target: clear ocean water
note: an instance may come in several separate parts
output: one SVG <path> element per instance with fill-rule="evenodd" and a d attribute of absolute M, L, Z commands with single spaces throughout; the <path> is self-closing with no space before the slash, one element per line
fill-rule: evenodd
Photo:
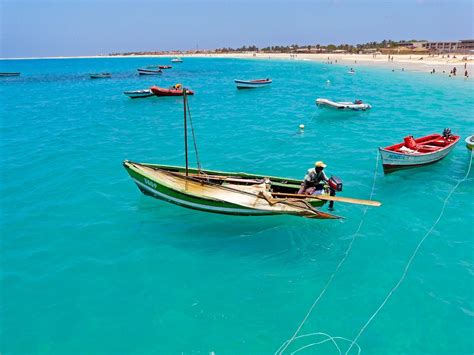
<path fill-rule="evenodd" d="M 380 161 L 376 173 L 373 198 L 384 203 L 380 209 L 337 203 L 335 213 L 347 217 L 340 221 L 318 221 L 292 217 L 231 217 L 188 210 L 142 195 L 121 165 L 123 160 L 183 165 L 182 98 L 128 99 L 122 91 L 182 83 L 197 92 L 189 99 L 201 161 L 205 168 L 301 178 L 317 159 L 328 163 L 327 171 L 344 179 L 344 196 L 368 199 L 371 193 L 378 147 L 401 141 L 408 133 L 417 136 L 438 132 L 447 127 L 464 138 L 474 133 L 474 94 L 472 81 L 354 65 L 357 75 L 347 75 L 347 66 L 298 61 L 187 58 L 159 77 L 138 77 L 136 67 L 169 62 L 169 58 L 103 58 L 97 59 L 29 60 L 0 61 L 0 71 L 21 71 L 21 77 L 0 79 L 1 227 L 1 353 L 10 354 L 272 354 L 294 334 L 353 241 L 352 248 L 326 292 L 304 322 L 298 335 L 318 333 L 353 339 L 400 279 L 413 250 L 437 220 L 449 192 L 466 174 L 471 158 L 462 141 L 446 159 L 430 166 L 383 175 Z M 403 282 L 357 340 L 363 354 L 471 354 L 474 350 L 473 171 L 450 197 L 440 221 L 422 244 Z M 364 113 L 333 113 L 315 108 L 314 100 L 318 97 L 346 100 L 362 99 L 374 105 L 372 111 Z M 284 352 L 339 354 L 331 341 L 301 349 L 328 338 L 314 335 L 295 339 Z M 251 91 L 237 91 L 232 79 L 272 77 L 272 87 Z M 90 80 L 88 73 L 110 71 L 112 79 Z M 343 354 L 351 344 L 338 339 Z M 306 126 L 303 135 L 297 132 L 300 123 Z M 349 354 L 358 353 L 354 345 Z"/>

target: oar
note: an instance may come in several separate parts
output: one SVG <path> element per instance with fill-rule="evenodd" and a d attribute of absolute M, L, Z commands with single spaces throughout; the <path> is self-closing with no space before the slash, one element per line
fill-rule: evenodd
<path fill-rule="evenodd" d="M 293 197 L 305 199 L 310 198 L 314 198 L 322 200 L 331 201 L 343 202 L 355 204 L 365 205 L 377 207 L 381 206 L 381 203 L 377 201 L 357 199 L 354 198 L 340 197 L 324 195 L 309 195 L 301 194 L 281 193 L 272 193 L 272 195 L 276 196 Z"/>

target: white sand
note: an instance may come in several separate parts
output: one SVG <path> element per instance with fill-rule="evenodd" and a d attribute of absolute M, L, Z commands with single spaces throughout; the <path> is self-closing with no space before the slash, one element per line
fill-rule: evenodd
<path fill-rule="evenodd" d="M 259 53 L 237 53 L 233 54 L 202 54 L 184 55 L 181 57 L 211 57 L 234 58 L 261 59 L 303 60 L 310 60 L 338 65 L 342 65 L 354 68 L 357 72 L 357 66 L 377 66 L 399 71 L 399 70 L 423 72 L 430 74 L 433 69 L 435 69 L 434 75 L 442 75 L 449 77 L 451 71 L 455 66 L 457 70 L 456 77 L 464 78 L 464 73 L 467 68 L 469 76 L 474 75 L 474 56 L 457 55 L 454 59 L 452 53 L 449 59 L 445 54 L 444 58 L 440 55 L 432 56 L 416 54 L 408 55 L 391 55 L 392 60 L 388 61 L 388 55 L 379 54 L 374 58 L 372 54 L 334 54 L 329 53 L 323 54 L 307 54 Z M 462 60 L 465 56 L 468 60 Z"/>

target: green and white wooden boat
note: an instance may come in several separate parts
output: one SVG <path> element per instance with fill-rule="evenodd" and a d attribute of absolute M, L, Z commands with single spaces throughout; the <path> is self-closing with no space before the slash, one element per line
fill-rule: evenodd
<path fill-rule="evenodd" d="M 225 214 L 248 216 L 257 216 L 286 214 L 302 216 L 311 218 L 332 219 L 341 218 L 318 210 L 314 207 L 320 207 L 326 202 L 325 197 L 332 198 L 328 195 L 314 196 L 296 195 L 305 197 L 294 197 L 300 187 L 301 181 L 293 179 L 277 177 L 269 177 L 244 173 L 235 173 L 187 168 L 189 173 L 186 177 L 186 167 L 181 167 L 142 163 L 137 163 L 126 160 L 123 164 L 126 170 L 142 192 L 153 197 L 185 207 L 203 211 Z"/>
<path fill-rule="evenodd" d="M 186 89 L 183 89 L 184 113 L 184 136 L 186 164 L 182 167 L 145 163 L 138 163 L 127 160 L 123 162 L 124 167 L 142 192 L 158 199 L 173 203 L 180 206 L 202 211 L 232 215 L 249 216 L 281 215 L 285 214 L 320 219 L 337 219 L 342 217 L 318 210 L 327 201 L 338 201 L 378 206 L 378 202 L 360 200 L 331 196 L 328 189 L 323 195 L 305 195 L 297 194 L 301 184 L 301 180 L 244 173 L 239 173 L 205 170 L 201 169 L 195 144 L 198 169 L 190 168 L 188 162 L 187 115 L 188 109 Z"/>

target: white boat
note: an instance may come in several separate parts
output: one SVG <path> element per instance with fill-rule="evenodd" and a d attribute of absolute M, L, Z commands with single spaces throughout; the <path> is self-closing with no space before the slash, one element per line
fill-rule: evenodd
<path fill-rule="evenodd" d="M 348 74 L 355 74 L 355 71 L 354 70 L 350 70 L 349 69 Z"/>
<path fill-rule="evenodd" d="M 142 98 L 147 97 L 154 96 L 154 94 L 150 89 L 146 89 L 144 90 L 139 90 L 129 91 L 125 91 L 124 94 L 131 98 Z"/>
<path fill-rule="evenodd" d="M 316 98 L 316 105 L 320 108 L 329 108 L 338 110 L 357 111 L 365 111 L 369 109 L 371 109 L 371 105 L 366 103 L 364 103 L 360 100 L 356 100 L 353 102 L 336 102 L 326 99 L 322 98 L 318 98 L 317 100 Z"/>
<path fill-rule="evenodd" d="M 474 144 L 474 135 L 472 135 L 468 137 L 465 140 L 465 141 L 467 149 L 472 150 L 473 150 Z"/>
<path fill-rule="evenodd" d="M 162 70 L 160 69 L 150 69 L 141 68 L 137 69 L 139 75 L 158 75 L 162 74 Z"/>
<path fill-rule="evenodd" d="M 171 58 L 171 62 L 176 63 L 181 63 L 184 61 L 180 58 L 176 57 L 172 59 Z"/>
<path fill-rule="evenodd" d="M 248 80 L 242 80 L 236 79 L 234 80 L 238 89 L 248 89 L 262 87 L 270 85 L 272 82 L 272 80 L 268 78 L 264 79 Z"/>
<path fill-rule="evenodd" d="M 111 74 L 109 73 L 93 73 L 95 74 L 90 74 L 90 78 L 92 79 L 105 78 L 111 78 Z"/>

